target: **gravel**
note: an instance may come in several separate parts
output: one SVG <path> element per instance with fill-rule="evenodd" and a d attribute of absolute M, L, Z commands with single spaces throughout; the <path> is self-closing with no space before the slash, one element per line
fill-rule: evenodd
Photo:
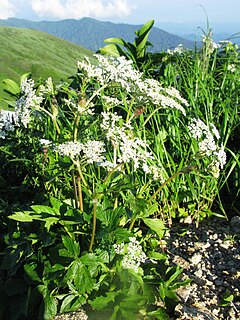
<path fill-rule="evenodd" d="M 180 301 L 176 309 L 176 315 L 174 319 L 183 320 L 188 319 L 203 320 L 201 319 L 217 320 L 221 319 L 228 320 L 240 320 L 240 220 L 240 216 L 235 216 L 229 221 L 218 218 L 207 219 L 200 223 L 197 229 L 194 224 L 177 224 L 172 226 L 169 235 L 166 240 L 167 243 L 166 248 L 172 262 L 179 265 L 184 269 L 183 274 L 183 279 L 188 278 L 192 279 L 191 284 L 178 290 L 178 294 Z M 229 296 L 234 295 L 234 299 L 226 306 L 220 306 L 223 302 L 224 296 Z"/>

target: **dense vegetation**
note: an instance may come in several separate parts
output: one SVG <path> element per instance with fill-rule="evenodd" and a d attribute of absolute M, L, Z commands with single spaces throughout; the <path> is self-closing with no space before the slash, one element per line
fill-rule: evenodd
<path fill-rule="evenodd" d="M 68 77 L 76 72 L 76 64 L 78 59 L 82 59 L 85 55 L 90 57 L 92 55 L 91 51 L 43 32 L 35 30 L 0 26 L 0 40 L 2 44 L 0 48 L 1 63 L 0 64 L 0 81 L 6 78 L 10 78 L 15 81 L 19 82 L 22 74 L 27 72 L 31 73 L 31 76 L 36 80 L 40 78 L 46 79 L 50 74 L 54 81 L 67 80 Z M 0 92 L 0 97 L 3 97 L 3 89 L 1 85 Z M 3 108 L 3 102 L 0 101 L 0 107 Z"/>
<path fill-rule="evenodd" d="M 179 300 L 175 290 L 189 283 L 192 279 L 181 280 L 181 267 L 170 263 L 168 255 L 164 251 L 165 237 L 173 221 L 186 220 L 197 225 L 204 219 L 216 215 L 228 220 L 232 211 L 239 212 L 239 113 L 239 50 L 232 42 L 213 43 L 210 31 L 204 35 L 201 49 L 187 50 L 182 47 L 154 54 L 148 51 L 150 44 L 147 40 L 154 22 L 150 21 L 136 32 L 133 44 L 120 38 L 112 38 L 108 45 L 100 49 L 101 55 L 95 56 L 99 63 L 93 64 L 87 57 L 78 62 L 77 72 L 68 81 L 54 84 L 51 77 L 44 80 L 34 81 L 26 75 L 22 76 L 20 86 L 9 78 L 4 81 L 4 89 L 16 99 L 15 114 L 1 113 L 0 142 L 1 234 L 0 319 L 51 319 L 57 314 L 82 309 L 82 319 L 127 319 L 170 319 Z"/>

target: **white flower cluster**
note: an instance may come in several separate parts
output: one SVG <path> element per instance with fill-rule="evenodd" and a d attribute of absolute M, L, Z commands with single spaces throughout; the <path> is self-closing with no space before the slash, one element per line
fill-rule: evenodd
<path fill-rule="evenodd" d="M 61 155 L 71 157 L 69 158 L 74 159 L 78 156 L 79 156 L 82 150 L 82 143 L 78 142 L 69 141 L 61 144 L 57 146 L 55 146 L 54 151 L 59 153 Z"/>
<path fill-rule="evenodd" d="M 184 108 L 181 104 L 188 106 L 187 102 L 183 99 L 179 99 L 180 95 L 175 88 L 175 95 L 170 94 L 161 86 L 159 82 L 153 79 L 144 79 L 143 74 L 134 68 L 132 60 L 128 60 L 124 57 L 112 57 L 99 55 L 95 55 L 100 63 L 96 66 L 91 64 L 90 60 L 86 57 L 82 62 L 78 62 L 78 67 L 86 76 L 89 79 L 95 78 L 102 85 L 115 85 L 120 86 L 121 89 L 133 94 L 136 101 L 144 105 L 151 104 L 165 108 L 167 107 L 179 109 L 185 116 Z"/>
<path fill-rule="evenodd" d="M 140 265 L 146 261 L 147 260 L 147 256 L 146 255 L 143 251 L 141 246 L 138 240 L 134 237 L 129 237 L 130 242 L 126 244 L 125 243 L 115 244 L 114 245 L 115 252 L 120 255 L 123 255 L 122 263 L 122 267 L 126 269 L 131 269 L 135 271 L 137 273 L 139 270 Z"/>
<path fill-rule="evenodd" d="M 105 104 L 110 107 L 115 107 L 122 104 L 122 101 L 115 97 L 106 96 L 102 96 L 102 99 Z"/>
<path fill-rule="evenodd" d="M 21 122 L 26 128 L 30 120 L 30 116 L 33 108 L 39 106 L 43 99 L 42 96 L 38 96 L 36 95 L 36 91 L 34 88 L 34 80 L 30 79 L 25 79 L 24 81 L 23 79 L 21 86 L 21 90 L 23 94 L 21 98 L 16 102 L 15 111 L 15 113 L 16 125 L 20 125 Z"/>
<path fill-rule="evenodd" d="M 103 154 L 105 151 L 104 147 L 104 143 L 101 141 L 92 140 L 88 140 L 86 143 L 74 142 L 71 141 L 55 146 L 54 151 L 59 153 L 61 155 L 69 156 L 70 158 L 74 160 L 78 157 L 81 156 L 81 160 L 86 162 L 89 163 L 93 163 L 95 162 L 100 163 L 106 160 Z"/>
<path fill-rule="evenodd" d="M 181 55 L 182 55 L 186 49 L 184 48 L 183 44 L 179 44 L 177 47 L 172 50 L 173 49 L 167 49 L 167 53 L 171 55 L 176 55 L 174 54 Z"/>
<path fill-rule="evenodd" d="M 159 179 L 160 173 L 158 169 L 154 165 L 149 166 L 147 162 L 153 160 L 153 155 L 149 152 L 147 150 L 148 147 L 146 142 L 137 137 L 133 136 L 133 129 L 130 122 L 127 123 L 123 121 L 122 117 L 114 113 L 106 112 L 102 112 L 102 120 L 101 127 L 105 133 L 106 139 L 111 142 L 114 147 L 118 151 L 117 156 L 113 165 L 111 166 L 114 167 L 119 163 L 128 163 L 132 160 L 134 171 L 135 171 L 141 167 L 145 173 L 149 173 L 153 175 L 153 179 Z"/>
<path fill-rule="evenodd" d="M 222 169 L 226 163 L 226 154 L 223 145 L 219 146 L 217 142 L 221 138 L 218 131 L 214 124 L 210 123 L 208 127 L 204 122 L 199 119 L 193 118 L 188 128 L 190 133 L 192 137 L 198 141 L 199 154 L 204 157 L 205 156 L 209 157 L 213 155 L 214 159 L 208 169 L 216 177 L 218 178 L 220 169 Z"/>
<path fill-rule="evenodd" d="M 42 147 L 43 147 L 47 148 L 52 146 L 54 144 L 52 142 L 47 139 L 40 139 L 39 141 Z"/>
<path fill-rule="evenodd" d="M 15 113 L 11 111 L 4 110 L 0 110 L 0 138 L 5 139 L 5 138 L 8 134 L 8 132 L 13 131 L 14 131 Z"/>

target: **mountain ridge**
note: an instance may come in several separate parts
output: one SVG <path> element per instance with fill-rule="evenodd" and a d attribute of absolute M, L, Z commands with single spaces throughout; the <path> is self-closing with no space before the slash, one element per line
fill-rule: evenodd
<path fill-rule="evenodd" d="M 56 21 L 34 21 L 16 18 L 0 19 L 0 26 L 9 26 L 33 29 L 46 32 L 53 35 L 74 43 L 93 51 L 97 51 L 101 47 L 105 46 L 104 39 L 112 37 L 110 38 L 118 37 L 122 38 L 126 41 L 133 42 L 135 37 L 134 31 L 138 30 L 142 25 L 137 25 L 121 23 L 115 23 L 107 21 L 102 21 L 86 17 L 79 20 L 73 19 L 68 19 Z M 157 27 L 153 27 L 150 32 L 149 37 L 149 41 L 153 44 L 153 48 L 150 50 L 155 52 L 164 51 L 170 48 L 175 48 L 181 43 L 187 48 L 193 48 L 195 42 L 176 35 L 172 34 Z"/>

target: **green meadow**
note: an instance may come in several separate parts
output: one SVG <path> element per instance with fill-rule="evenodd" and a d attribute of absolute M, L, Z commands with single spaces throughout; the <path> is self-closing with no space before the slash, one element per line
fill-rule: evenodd
<path fill-rule="evenodd" d="M 70 76 L 76 72 L 77 65 L 77 61 L 83 59 L 84 56 L 91 56 L 92 52 L 84 48 L 46 33 L 31 29 L 0 26 L 0 39 L 1 43 L 0 50 L 0 55 L 1 59 L 0 64 L 0 82 L 4 79 L 9 78 L 19 82 L 22 74 L 30 73 L 32 78 L 36 80 L 40 78 L 45 79 L 51 75 L 54 81 L 66 80 Z M 0 91 L 0 96 L 4 97 L 2 85 Z M 7 104 L 0 103 L 1 108 L 5 108 Z"/>

